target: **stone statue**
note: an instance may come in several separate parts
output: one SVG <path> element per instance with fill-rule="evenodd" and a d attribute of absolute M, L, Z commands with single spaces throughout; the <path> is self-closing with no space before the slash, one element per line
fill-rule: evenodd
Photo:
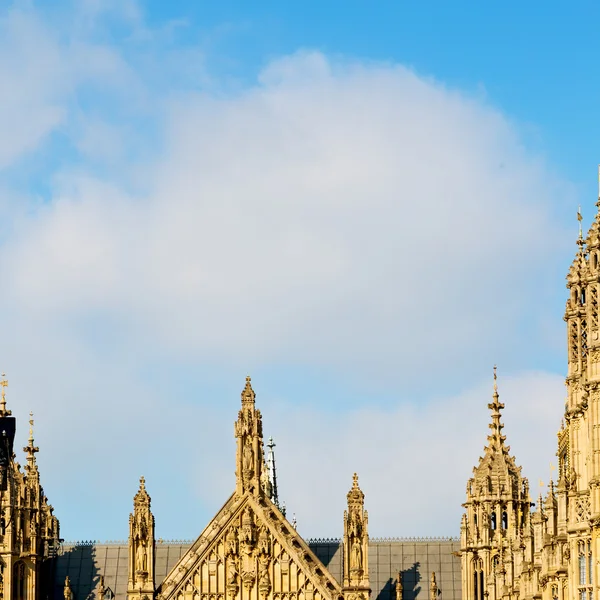
<path fill-rule="evenodd" d="M 352 546 L 351 559 L 351 569 L 356 570 L 362 570 L 362 550 L 360 542 L 358 539 L 354 539 Z"/>
<path fill-rule="evenodd" d="M 247 441 L 244 447 L 243 456 L 243 470 L 247 472 L 253 472 L 254 463 L 254 454 L 251 446 L 251 442 Z"/>
<path fill-rule="evenodd" d="M 259 586 L 264 589 L 270 589 L 271 584 L 268 571 L 269 561 L 270 563 L 270 557 L 262 553 L 259 558 Z"/>
<path fill-rule="evenodd" d="M 147 572 L 147 555 L 145 545 L 145 540 L 139 540 L 136 551 L 136 568 L 138 572 Z"/>
<path fill-rule="evenodd" d="M 236 561 L 233 557 L 228 561 L 227 572 L 227 584 L 231 586 L 232 585 L 237 585 L 237 572 Z"/>

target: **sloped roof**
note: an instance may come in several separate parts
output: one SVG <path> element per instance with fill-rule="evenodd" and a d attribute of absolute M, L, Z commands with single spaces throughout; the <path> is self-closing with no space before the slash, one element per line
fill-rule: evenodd
<path fill-rule="evenodd" d="M 402 573 L 405 600 L 429 600 L 428 578 L 434 571 L 443 600 L 461 600 L 461 580 L 460 559 L 456 554 L 460 548 L 460 543 L 456 540 L 395 539 L 378 541 L 372 539 L 369 544 L 369 568 L 372 590 L 371 600 L 395 600 L 395 588 L 398 571 Z M 64 545 L 61 553 L 57 559 L 55 583 L 55 600 L 63 600 L 63 587 L 65 576 L 70 576 L 75 600 L 91 600 L 96 597 L 100 577 L 104 576 L 106 586 L 114 592 L 117 600 L 126 600 L 128 553 L 127 542 L 120 543 L 85 543 Z M 168 573 L 192 545 L 192 541 L 158 542 L 155 547 L 155 572 L 157 584 L 162 582 Z M 340 540 L 309 540 L 307 545 L 339 583 L 342 579 L 342 549 Z"/>

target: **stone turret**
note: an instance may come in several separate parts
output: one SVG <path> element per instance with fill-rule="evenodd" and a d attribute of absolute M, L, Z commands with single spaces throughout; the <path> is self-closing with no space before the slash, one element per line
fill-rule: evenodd
<path fill-rule="evenodd" d="M 343 586 L 344 598 L 351 598 L 357 600 L 367 600 L 371 592 L 369 577 L 368 554 L 368 514 L 364 507 L 364 494 L 358 485 L 358 477 L 355 472 L 352 487 L 347 495 L 348 508 L 344 513 L 343 564 Z"/>
<path fill-rule="evenodd" d="M 16 430 L 16 420 L 7 408 L 6 395 L 7 380 L 2 374 L 0 404 L 0 480 L 0 563 L 2 567 L 0 578 L 1 597 L 18 600 L 42 598 L 51 586 L 52 570 L 52 561 L 59 549 L 59 524 L 47 499 L 40 482 L 40 475 L 35 455 L 40 449 L 34 444 L 33 425 L 33 414 L 30 412 L 28 445 L 22 448 L 26 455 L 26 464 L 23 470 L 16 461 L 13 446 Z"/>
<path fill-rule="evenodd" d="M 462 577 L 463 600 L 483 600 L 487 598 L 502 598 L 507 591 L 516 591 L 518 583 L 514 576 L 516 562 L 522 562 L 529 546 L 531 554 L 529 485 L 510 453 L 510 449 L 505 443 L 501 413 L 504 406 L 500 401 L 498 392 L 496 367 L 494 367 L 494 381 L 492 402 L 488 406 L 491 412 L 490 432 L 484 452 L 467 485 L 467 500 L 464 505 L 466 512 L 463 517 L 461 527 Z"/>
<path fill-rule="evenodd" d="M 138 491 L 134 498 L 134 512 L 130 514 L 129 523 L 129 570 L 127 595 L 129 600 L 142 598 L 146 596 L 150 599 L 154 597 L 155 585 L 155 579 L 154 575 L 155 563 L 154 559 L 155 553 L 155 526 L 154 517 L 150 509 L 151 503 L 151 498 L 146 490 L 144 477 L 141 477 Z"/>
<path fill-rule="evenodd" d="M 266 468 L 264 456 L 264 451 L 261 412 L 255 407 L 255 394 L 251 385 L 251 379 L 247 376 L 245 387 L 241 394 L 241 406 L 235 426 L 235 436 L 237 440 L 236 465 L 236 492 L 239 496 L 247 490 L 260 498 L 265 496 L 266 487 L 263 482 L 263 472 Z"/>

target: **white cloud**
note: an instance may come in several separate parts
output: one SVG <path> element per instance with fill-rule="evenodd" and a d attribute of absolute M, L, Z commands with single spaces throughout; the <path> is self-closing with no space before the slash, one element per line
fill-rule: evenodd
<path fill-rule="evenodd" d="M 527 154 L 512 123 L 483 99 L 465 96 L 399 66 L 333 62 L 318 53 L 300 53 L 269 64 L 255 86 L 230 96 L 180 93 L 168 95 L 166 141 L 153 164 L 120 164 L 146 192 L 134 197 L 120 186 L 118 178 L 91 176 L 84 166 L 57 171 L 52 199 L 15 223 L 0 250 L 3 285 L 0 322 L 7 343 L 0 354 L 17 392 L 18 413 L 32 406 L 40 416 L 40 441 L 45 453 L 44 480 L 71 531 L 90 526 L 88 537 L 114 537 L 125 525 L 131 495 L 121 487 L 142 469 L 156 484 L 157 522 L 169 522 L 178 533 L 191 522 L 172 508 L 202 503 L 188 536 L 194 536 L 231 487 L 232 464 L 221 449 L 232 445 L 220 424 L 234 420 L 237 404 L 226 382 L 209 398 L 190 399 L 193 384 L 166 395 L 167 385 L 154 389 L 146 379 L 156 369 L 173 382 L 200 364 L 214 377 L 225 371 L 285 367 L 295 363 L 356 381 L 363 406 L 352 411 L 338 405 L 336 414 L 306 405 L 291 406 L 298 396 L 265 402 L 265 416 L 279 436 L 282 493 L 299 516 L 301 532 L 335 534 L 352 471 L 360 471 L 375 535 L 454 533 L 464 486 L 484 441 L 486 415 L 472 429 L 465 421 L 490 395 L 478 383 L 482 365 L 510 357 L 529 368 L 527 353 L 540 348 L 536 320 L 543 311 L 537 291 L 554 277 L 566 236 L 553 220 L 551 206 L 566 189 L 537 158 Z M 502 393 L 509 407 L 513 397 L 524 407 L 540 406 L 538 398 L 549 398 L 541 413 L 519 413 L 520 424 L 544 423 L 539 434 L 553 440 L 558 380 L 556 376 L 524 374 Z M 107 155 L 119 140 L 92 114 L 77 142 L 87 155 Z M 93 63 L 96 80 L 118 81 L 128 70 L 114 51 L 109 49 Z M 542 459 L 524 444 L 514 416 L 507 432 L 519 459 L 538 469 Z M 35 145 L 57 123 L 56 119 L 36 126 L 27 147 Z M 374 409 L 368 402 L 385 390 L 389 408 Z M 95 526 L 83 508 L 108 517 Z M 109 483 L 114 510 L 104 508 Z"/>
<path fill-rule="evenodd" d="M 155 188 L 146 200 L 114 198 L 103 183 L 87 178 L 57 189 L 53 203 L 5 249 L 6 272 L 27 273 L 27 281 L 15 276 L 14 294 L 20 303 L 35 297 L 38 309 L 70 309 L 74 300 L 101 285 L 97 301 L 125 316 L 133 313 L 169 348 L 202 357 L 215 356 L 244 359 L 249 343 L 262 359 L 285 358 L 339 364 L 361 364 L 368 370 L 381 367 L 385 374 L 401 362 L 415 369 L 429 359 L 432 345 L 453 349 L 455 357 L 493 337 L 500 348 L 519 334 L 520 319 L 536 298 L 538 282 L 553 271 L 548 266 L 563 250 L 563 234 L 552 221 L 546 202 L 558 194 L 546 171 L 523 151 L 510 124 L 494 110 L 420 78 L 400 67 L 331 66 L 321 54 L 292 56 L 266 69 L 260 86 L 228 100 L 188 95 L 172 106 L 165 159 L 145 173 Z M 538 273 L 535 282 L 529 275 L 534 264 Z"/>
<path fill-rule="evenodd" d="M 42 23 L 33 12 L 14 9 L 0 16 L 0 132 L 0 170 L 9 166 L 26 153 L 36 149 L 46 136 L 63 121 L 65 114 L 60 97 L 70 85 L 62 63 L 58 41 Z"/>
<path fill-rule="evenodd" d="M 467 481 L 483 452 L 490 420 L 487 404 L 491 399 L 491 376 L 489 383 L 476 385 L 453 397 L 441 396 L 426 405 L 407 404 L 400 390 L 395 394 L 391 408 L 373 408 L 368 406 L 336 414 L 296 406 L 282 399 L 270 402 L 263 412 L 270 431 L 276 431 L 280 442 L 276 450 L 279 467 L 280 492 L 291 512 L 296 512 L 301 533 L 313 537 L 340 536 L 347 492 L 351 485 L 353 472 L 358 472 L 361 487 L 365 493 L 371 536 L 453 536 L 458 534 Z M 538 493 L 540 477 L 547 484 L 552 460 L 556 466 L 556 434 L 560 422 L 563 379 L 554 375 L 533 372 L 500 379 L 501 400 L 506 404 L 504 422 L 508 445 L 530 483 L 533 496 Z M 532 432 L 537 443 L 531 445 Z"/>

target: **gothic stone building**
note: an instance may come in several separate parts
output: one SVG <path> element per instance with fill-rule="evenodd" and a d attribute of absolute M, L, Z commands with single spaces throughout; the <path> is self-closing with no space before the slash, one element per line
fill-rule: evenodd
<path fill-rule="evenodd" d="M 0 600 L 351 600 L 589 600 L 600 599 L 600 351 L 598 306 L 600 279 L 600 210 L 585 240 L 580 230 L 577 254 L 567 276 L 568 297 L 565 315 L 568 348 L 567 399 L 563 423 L 558 434 L 558 480 L 533 504 L 528 484 L 505 442 L 495 369 L 488 442 L 467 486 L 459 539 L 369 539 L 365 498 L 355 474 L 347 498 L 347 509 L 340 518 L 341 540 L 303 540 L 278 502 L 272 442 L 264 446 L 261 417 L 249 377 L 241 396 L 241 406 L 235 426 L 236 449 L 236 489 L 194 542 L 165 542 L 155 538 L 151 500 L 142 477 L 129 520 L 129 540 L 125 543 L 61 543 L 58 522 L 41 486 L 32 431 L 24 451 L 27 463 L 22 470 L 14 454 L 15 420 L 6 408 L 4 380 L 0 405 Z"/>

